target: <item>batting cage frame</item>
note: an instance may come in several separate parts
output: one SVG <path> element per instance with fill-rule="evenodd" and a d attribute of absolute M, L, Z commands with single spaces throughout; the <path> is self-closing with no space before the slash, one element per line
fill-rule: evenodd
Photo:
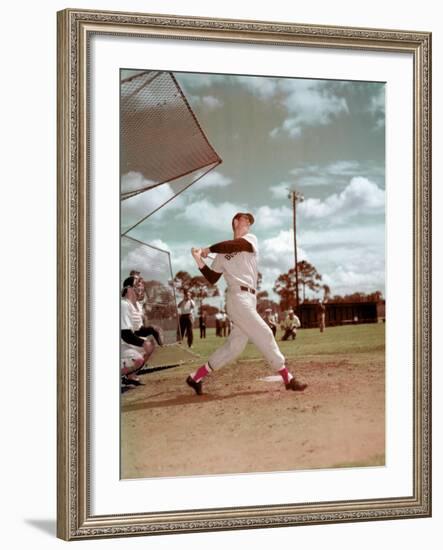
<path fill-rule="evenodd" d="M 157 290 L 161 291 L 160 284 L 173 289 L 175 314 L 175 342 L 168 327 L 165 345 L 157 349 L 148 368 L 151 371 L 181 364 L 193 360 L 196 356 L 192 351 L 176 345 L 182 339 L 172 274 L 171 256 L 168 251 L 129 235 L 133 230 L 192 186 L 220 164 L 222 160 L 210 143 L 186 97 L 173 73 L 169 71 L 122 69 L 120 75 L 120 178 L 121 223 L 125 217 L 123 210 L 126 205 L 130 206 L 141 194 L 152 193 L 153 199 L 145 215 L 131 220 L 129 227 L 121 228 L 120 265 L 127 264 L 126 274 L 121 273 L 122 282 L 132 270 L 140 272 L 145 283 L 145 300 L 149 308 L 149 284 L 153 284 L 154 280 L 146 281 L 142 273 L 156 273 L 155 263 L 164 253 L 168 256 L 168 267 L 164 261 L 161 270 L 163 279 L 167 272 L 170 278 L 165 284 L 158 281 Z M 142 265 L 138 265 L 136 259 L 132 263 L 125 255 L 125 249 L 135 248 L 145 251 L 140 258 Z M 150 322 L 159 324 L 164 330 L 169 321 L 169 310 L 164 317 L 154 315 Z M 168 184 L 167 196 L 160 194 L 156 202 L 155 189 Z M 150 306 L 157 309 L 162 307 L 158 301 Z M 123 79 L 124 72 L 133 73 Z M 161 305 L 168 309 L 170 301 Z"/>

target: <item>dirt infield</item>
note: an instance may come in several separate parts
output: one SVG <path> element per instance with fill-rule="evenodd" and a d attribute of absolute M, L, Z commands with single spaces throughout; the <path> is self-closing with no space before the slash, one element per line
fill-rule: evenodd
<path fill-rule="evenodd" d="M 131 478 L 277 471 L 354 466 L 384 465 L 385 456 L 385 368 L 383 352 L 359 353 L 355 357 L 332 355 L 287 362 L 291 369 L 296 371 L 298 377 L 310 385 L 303 393 L 287 391 L 263 361 L 240 361 L 209 376 L 204 383 L 204 395 L 198 396 L 184 383 L 191 367 L 182 367 L 142 375 L 143 386 L 137 387 L 122 395 L 121 436 L 121 475 L 123 479 Z"/>

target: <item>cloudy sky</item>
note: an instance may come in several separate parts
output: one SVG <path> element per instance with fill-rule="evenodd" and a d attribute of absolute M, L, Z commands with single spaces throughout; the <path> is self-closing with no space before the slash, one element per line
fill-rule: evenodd
<path fill-rule="evenodd" d="M 224 162 L 129 233 L 140 240 L 170 251 L 173 271 L 185 270 L 197 274 L 190 252 L 191 246 L 205 246 L 231 237 L 230 221 L 236 211 L 251 211 L 257 219 L 252 231 L 258 236 L 260 249 L 259 268 L 263 275 L 263 288 L 271 292 L 275 279 L 294 266 L 292 211 L 287 189 L 294 188 L 305 196 L 297 209 L 297 230 L 298 260 L 305 259 L 314 265 L 333 294 L 380 291 L 385 292 L 385 139 L 384 84 L 379 83 L 242 76 L 174 73 L 209 141 Z M 127 201 L 122 214 L 122 222 L 143 217 L 153 204 L 162 203 L 174 194 L 172 187 L 166 184 Z M 144 177 L 139 174 L 122 174 L 122 183 Z"/>

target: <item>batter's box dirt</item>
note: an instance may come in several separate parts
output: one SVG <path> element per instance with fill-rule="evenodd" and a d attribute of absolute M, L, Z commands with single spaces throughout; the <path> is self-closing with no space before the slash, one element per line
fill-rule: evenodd
<path fill-rule="evenodd" d="M 353 362 L 349 357 L 292 363 L 291 368 L 296 369 L 297 377 L 309 384 L 304 392 L 287 391 L 275 375 L 262 361 L 242 362 L 226 367 L 207 377 L 203 387 L 204 395 L 198 396 L 184 383 L 189 369 L 182 367 L 142 375 L 144 385 L 122 395 L 121 410 L 121 478 L 139 478 L 280 471 L 321 468 L 379 466 L 384 464 L 385 444 L 385 377 L 384 354 L 366 361 Z"/>

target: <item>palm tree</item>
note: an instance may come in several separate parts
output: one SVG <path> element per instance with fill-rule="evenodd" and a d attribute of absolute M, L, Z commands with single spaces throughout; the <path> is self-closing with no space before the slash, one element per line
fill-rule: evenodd
<path fill-rule="evenodd" d="M 299 284 L 303 285 L 302 286 L 303 292 L 303 301 L 305 301 L 306 295 L 306 288 L 316 292 L 321 288 L 319 281 L 322 281 L 322 276 L 319 274 L 314 266 L 308 262 L 303 260 L 303 261 L 297 263 L 299 279 Z"/>
<path fill-rule="evenodd" d="M 280 305 L 283 310 L 292 308 L 296 306 L 296 279 L 295 269 L 290 269 L 287 273 L 281 274 L 275 281 L 273 290 L 280 296 Z M 297 262 L 298 272 L 298 284 L 302 286 L 303 292 L 303 301 L 306 301 L 306 288 L 316 292 L 321 288 L 320 282 L 322 278 L 313 265 L 306 261 Z"/>

